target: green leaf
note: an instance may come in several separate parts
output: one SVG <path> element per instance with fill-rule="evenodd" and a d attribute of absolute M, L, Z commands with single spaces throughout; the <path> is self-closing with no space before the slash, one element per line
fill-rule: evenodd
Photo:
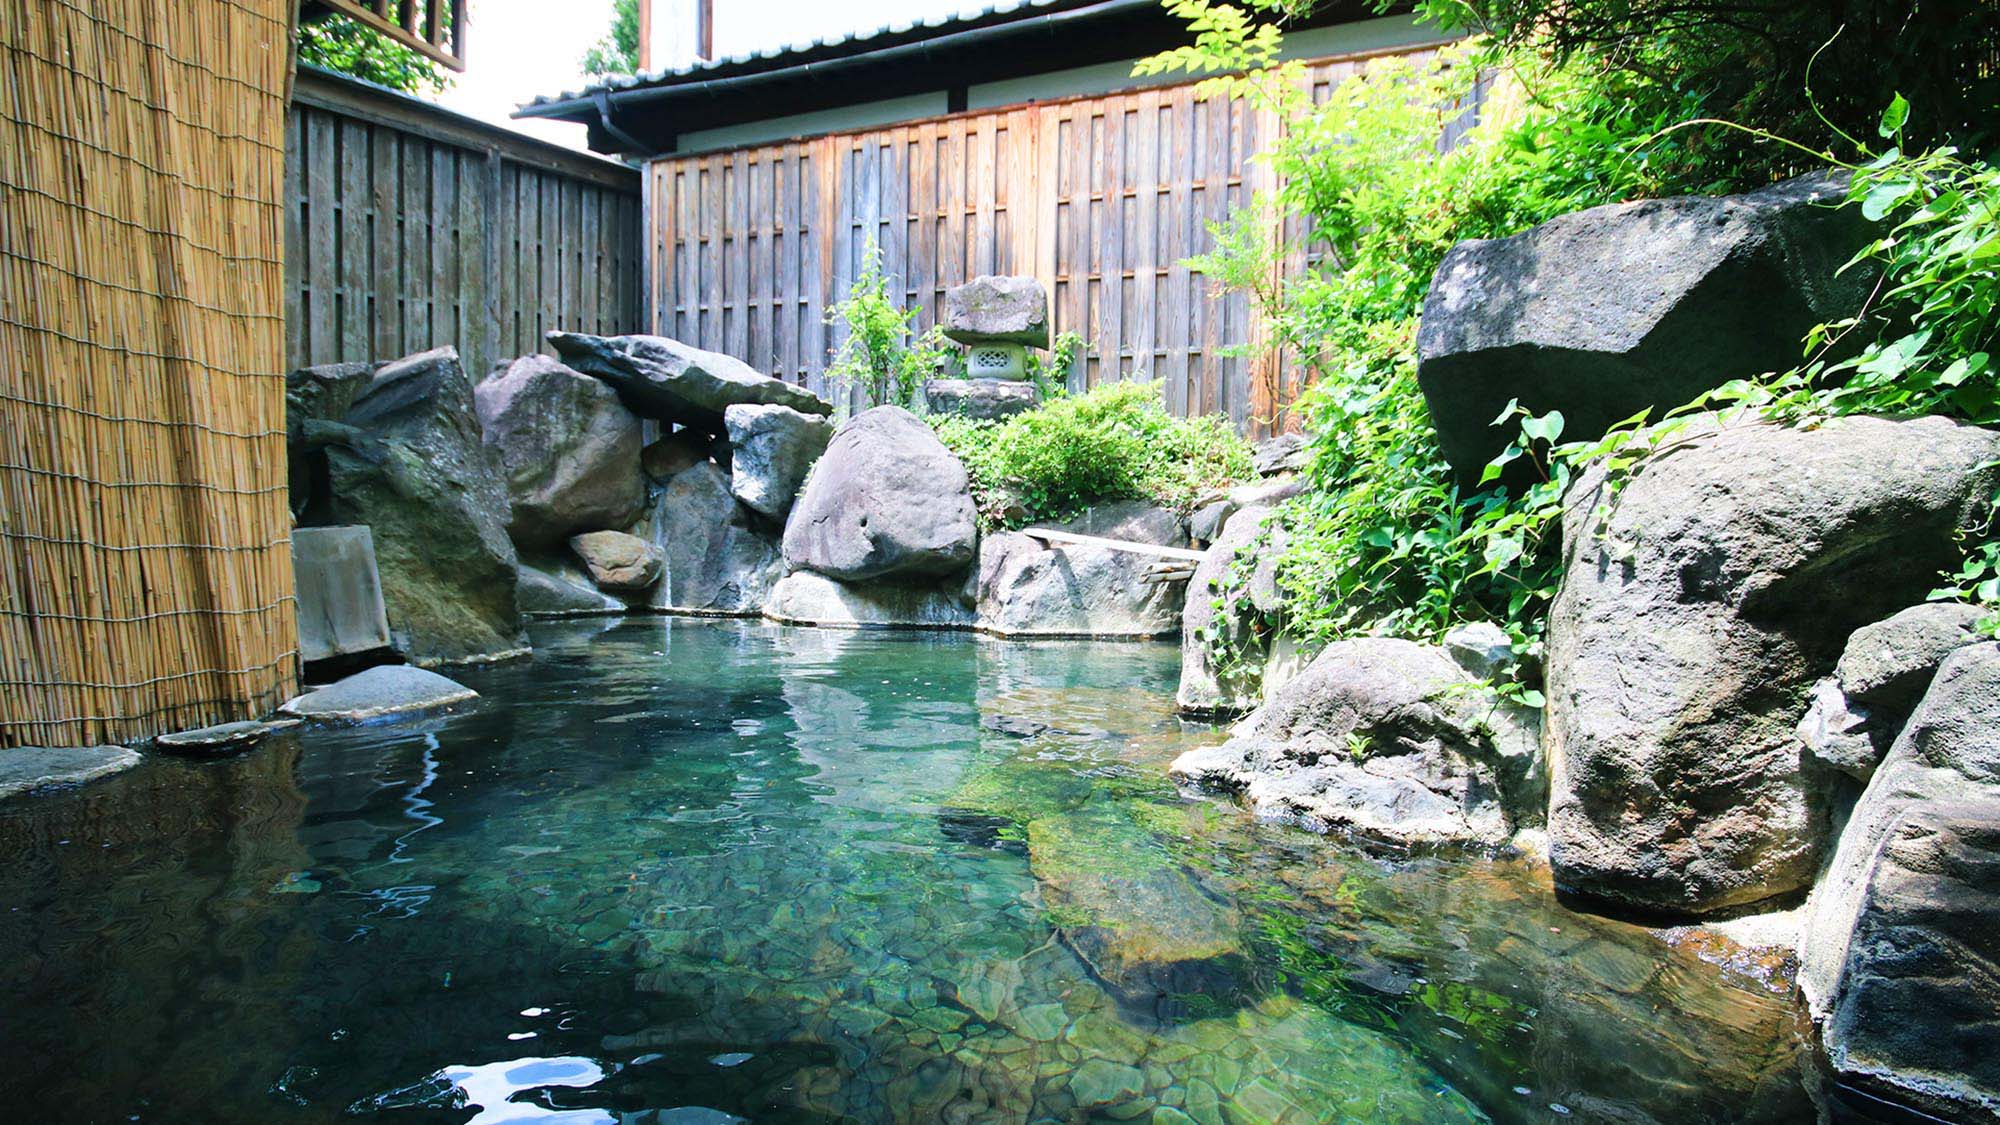
<path fill-rule="evenodd" d="M 1565 421 L 1561 412 L 1553 410 L 1543 415 L 1524 419 L 1522 423 L 1522 430 L 1528 437 L 1541 440 L 1553 444 L 1563 431 Z"/>
<path fill-rule="evenodd" d="M 1533 689 L 1525 689 L 1518 694 L 1518 701 L 1525 707 L 1540 709 L 1546 706 L 1546 700 L 1544 695 L 1541 691 Z"/>
<path fill-rule="evenodd" d="M 1900 133 L 1907 121 L 1909 113 L 1909 103 L 1899 91 L 1894 96 L 1890 104 L 1881 117 L 1877 132 L 1883 139 L 1893 139 Z"/>
<path fill-rule="evenodd" d="M 1917 191 L 1918 185 L 1915 181 L 1901 180 L 1881 183 L 1871 187 L 1862 202 L 1862 214 L 1870 221 L 1880 221 L 1902 202 Z"/>

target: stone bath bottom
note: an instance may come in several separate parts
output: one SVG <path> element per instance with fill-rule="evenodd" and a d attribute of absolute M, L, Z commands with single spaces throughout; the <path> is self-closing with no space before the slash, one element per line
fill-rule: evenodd
<path fill-rule="evenodd" d="M 154 761 L 86 789 L 4 805 L 0 1091 L 10 1120 L 554 1122 L 895 1121 L 1786 1121 L 1807 1114 L 1803 1044 L 1786 998 L 1638 928 L 1565 911 L 1526 864 L 1467 858 L 1384 859 L 1174 794 L 1163 768 L 1179 751 L 1220 736 L 1170 713 L 1178 658 L 1170 646 L 801 630 L 758 624 L 635 619 L 538 626 L 534 659 L 464 674 L 485 697 L 474 712 L 422 723 L 303 733 L 225 763 Z"/>

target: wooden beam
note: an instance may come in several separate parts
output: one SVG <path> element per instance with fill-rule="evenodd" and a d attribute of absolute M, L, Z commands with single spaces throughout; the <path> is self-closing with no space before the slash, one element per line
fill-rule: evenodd
<path fill-rule="evenodd" d="M 1065 545 L 1086 546 L 1149 555 L 1162 558 L 1198 562 L 1204 558 L 1205 552 L 1187 549 L 1161 546 L 1142 542 L 1118 540 L 1041 528 L 1026 528 L 1023 534 L 1058 547 Z"/>
<path fill-rule="evenodd" d="M 326 9 L 345 15 L 455 71 L 465 72 L 466 64 L 460 46 L 463 42 L 465 14 L 462 3 L 454 2 L 452 27 L 438 28 L 435 14 L 428 22 L 433 38 L 417 34 L 419 12 L 415 0 L 379 0 L 365 5 L 357 0 L 314 0 Z M 444 0 L 430 0 L 434 5 Z"/>

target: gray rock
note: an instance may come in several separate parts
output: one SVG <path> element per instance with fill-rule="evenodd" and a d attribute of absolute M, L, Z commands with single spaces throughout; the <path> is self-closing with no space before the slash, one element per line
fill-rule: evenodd
<path fill-rule="evenodd" d="M 437 710 L 478 697 L 477 693 L 439 674 L 410 666 L 391 665 L 372 668 L 302 695 L 286 703 L 280 711 L 300 718 L 330 724 L 357 723 Z"/>
<path fill-rule="evenodd" d="M 1308 437 L 1304 434 L 1293 432 L 1275 436 L 1256 443 L 1252 451 L 1252 468 L 1261 477 L 1270 477 L 1302 470 L 1309 459 Z"/>
<path fill-rule="evenodd" d="M 584 580 L 562 573 L 557 569 L 544 569 L 524 564 L 520 567 L 517 603 L 522 614 L 539 617 L 591 616 L 625 611 L 625 603 L 601 592 Z"/>
<path fill-rule="evenodd" d="M 925 384 L 926 399 L 931 415 L 961 415 L 974 420 L 997 421 L 1035 409 L 1040 404 L 1040 392 L 1034 383 L 1008 379 L 933 379 Z"/>
<path fill-rule="evenodd" d="M 282 719 L 264 721 L 250 720 L 226 723 L 207 727 L 161 735 L 155 741 L 155 746 L 162 751 L 198 757 L 217 757 L 249 749 L 270 735 L 300 726 L 300 719 Z"/>
<path fill-rule="evenodd" d="M 1501 845 L 1521 826 L 1540 820 L 1544 796 L 1536 713 L 1508 705 L 1489 693 L 1470 690 L 1466 672 L 1440 648 L 1391 638 L 1364 638 L 1333 643 L 1268 703 L 1240 723 L 1228 743 L 1184 754 L 1170 767 L 1174 777 L 1202 787 L 1240 793 L 1258 815 L 1399 845 L 1436 844 Z"/>
<path fill-rule="evenodd" d="M 1477 679 L 1489 680 L 1511 668 L 1517 659 L 1512 642 L 1505 630 L 1490 622 L 1474 622 L 1449 630 L 1441 640 L 1447 654 L 1462 668 Z"/>
<path fill-rule="evenodd" d="M 744 505 L 781 522 L 789 511 L 812 466 L 825 451 L 833 436 L 833 428 L 824 416 L 804 414 L 783 405 L 732 405 L 723 412 L 732 450 L 730 490 Z"/>
<path fill-rule="evenodd" d="M 0 799 L 49 787 L 81 784 L 138 765 L 141 755 L 124 747 L 106 745 L 90 747 L 45 747 L 23 746 L 0 749 Z"/>
<path fill-rule="evenodd" d="M 646 490 L 640 462 L 641 424 L 606 383 L 582 374 L 543 354 L 518 358 L 477 385 L 474 395 L 485 444 L 494 451 L 510 494 L 512 517 L 508 528 L 517 544 L 528 549 L 558 545 L 575 533 L 629 524 L 645 505 Z"/>
<path fill-rule="evenodd" d="M 1007 532 L 985 536 L 979 546 L 978 623 L 982 630 L 1004 636 L 1084 636 L 1117 638 L 1178 635 L 1185 587 L 1182 583 L 1147 583 L 1143 578 L 1157 557 L 1094 546 L 1070 544 L 1051 545 L 1019 533 Z"/>
<path fill-rule="evenodd" d="M 1208 493 L 1198 500 L 1196 511 L 1190 523 L 1191 536 L 1196 542 L 1211 543 L 1218 538 L 1223 528 L 1238 511 L 1254 507 L 1274 507 L 1304 490 L 1303 481 L 1294 474 L 1280 474 L 1272 477 L 1239 485 L 1226 490 Z"/>
<path fill-rule="evenodd" d="M 1448 253 L 1432 282 L 1421 317 L 1419 378 L 1446 456 L 1462 480 L 1472 483 L 1506 443 L 1509 429 L 1491 424 L 1512 399 L 1536 414 L 1558 408 L 1566 418 L 1565 440 L 1593 438 L 1644 408 L 1670 409 L 1730 380 L 1796 366 L 1800 341 L 1811 327 L 1854 314 L 1874 283 L 1868 270 L 1839 270 L 1873 235 L 1857 209 L 1828 206 L 1845 194 L 1843 181 L 1820 173 L 1744 195 L 1667 199 L 1605 206 L 1567 214 L 1511 238 L 1462 242 Z"/>
<path fill-rule="evenodd" d="M 1871 777 L 1896 733 L 1894 722 L 1879 722 L 1872 709 L 1854 702 L 1841 688 L 1837 678 L 1829 676 L 1818 681 L 1812 688 L 1806 713 L 1795 731 L 1807 754 L 1822 767 L 1845 774 L 1865 782 Z"/>
<path fill-rule="evenodd" d="M 593 582 L 602 590 L 625 593 L 647 590 L 659 582 L 664 571 L 664 559 L 660 550 L 639 537 L 623 532 L 606 530 L 586 533 L 571 538 L 570 547 L 587 569 Z"/>
<path fill-rule="evenodd" d="M 734 357 L 698 349 L 664 337 L 641 335 L 606 337 L 550 331 L 548 341 L 569 365 L 614 387 L 632 410 L 643 416 L 717 435 L 724 433 L 723 411 L 733 404 L 776 404 L 810 414 L 831 414 L 831 405 L 807 390 L 759 373 Z"/>
<path fill-rule="evenodd" d="M 1265 526 L 1272 509 L 1254 505 L 1233 514 L 1187 584 L 1182 622 L 1182 668 L 1176 703 L 1184 713 L 1220 716 L 1248 711 L 1259 703 L 1265 661 L 1273 652 L 1272 619 L 1282 612 L 1283 602 L 1275 584 L 1275 564 L 1284 547 L 1284 532 L 1274 526 L 1267 532 Z M 1240 553 L 1254 551 L 1247 583 L 1240 589 L 1225 587 Z M 1233 655 L 1228 661 L 1218 661 L 1213 648 L 1216 641 L 1224 642 Z"/>
<path fill-rule="evenodd" d="M 364 526 L 295 528 L 291 539 L 301 660 L 308 663 L 389 648 L 391 639 L 370 528 Z"/>
<path fill-rule="evenodd" d="M 309 423 L 343 422 L 350 406 L 372 378 L 375 365 L 364 361 L 313 366 L 291 371 L 286 378 L 286 403 L 288 490 L 291 511 L 296 514 L 304 510 L 313 499 L 314 478 L 304 434 Z"/>
<path fill-rule="evenodd" d="M 1559 887 L 1639 909 L 1703 913 L 1795 892 L 1810 883 L 1827 838 L 1829 805 L 1824 780 L 1805 768 L 1796 728 L 1808 687 L 1833 669 L 1847 638 L 1858 628 L 1920 598 L 1957 553 L 1954 535 L 1993 495 L 2000 435 L 1936 418 L 1901 422 L 1855 416 L 1807 432 L 1764 425 L 1696 426 L 1642 462 L 1613 501 L 1601 468 L 1586 474 L 1565 500 L 1566 571 L 1550 613 L 1547 672 L 1551 863 Z"/>
<path fill-rule="evenodd" d="M 812 571 L 795 571 L 776 583 L 765 606 L 764 616 L 783 623 L 838 627 L 891 627 L 945 629 L 970 629 L 977 623 L 973 603 L 965 590 L 956 585 L 941 585 L 935 582 L 903 583 L 892 581 L 845 583 Z"/>
<path fill-rule="evenodd" d="M 660 490 L 647 517 L 633 532 L 656 547 L 664 559 L 664 577 L 637 603 L 649 608 L 680 613 L 753 616 L 762 610 L 772 588 L 784 571 L 776 540 L 732 494 L 729 475 L 713 463 L 705 462 L 684 469 Z"/>
<path fill-rule="evenodd" d="M 1834 671 L 1843 691 L 1859 705 L 1907 715 L 1924 693 L 1942 660 L 1953 650 L 1978 639 L 1977 625 L 1985 611 L 1974 605 L 1941 602 L 1916 605 L 1856 631 L 1849 640 Z"/>
<path fill-rule="evenodd" d="M 1009 342 L 1045 349 L 1049 343 L 1047 296 L 1039 281 L 1031 277 L 1005 276 L 980 276 L 967 283 L 947 289 L 943 329 L 946 336 L 960 343 Z"/>
<path fill-rule="evenodd" d="M 448 346 L 383 365 L 347 413 L 345 426 L 329 427 L 314 456 L 323 458 L 327 495 L 313 502 L 307 523 L 369 526 L 391 633 L 396 649 L 418 664 L 502 658 L 526 651 L 514 598 L 519 559 L 507 531 L 509 503 L 506 487 L 480 437 L 471 391 L 455 351 Z"/>
<path fill-rule="evenodd" d="M 1947 1120 L 1979 1120 L 2000 1111 L 2000 942 L 2000 753 L 2000 644 L 1982 643 L 1959 648 L 1948 658 L 1853 811 L 1825 877 L 1812 897 L 1798 978 L 1833 1070 L 1843 1082 Z"/>
<path fill-rule="evenodd" d="M 1189 541 L 1186 521 L 1172 511 L 1143 500 L 1124 500 L 1095 504 L 1069 520 L 1048 525 L 1051 529 L 1104 538 L 1143 543 L 1157 546 L 1187 548 Z"/>
<path fill-rule="evenodd" d="M 1190 521 L 1190 537 L 1195 543 L 1210 544 L 1217 540 L 1228 521 L 1240 508 L 1234 501 L 1225 497 L 1204 503 L 1196 509 Z"/>
<path fill-rule="evenodd" d="M 922 420 L 895 406 L 871 408 L 843 424 L 814 468 L 789 517 L 782 542 L 787 563 L 847 581 L 859 581 L 895 575 L 948 575 L 965 569 L 974 559 L 977 536 L 974 505 L 965 468 Z"/>

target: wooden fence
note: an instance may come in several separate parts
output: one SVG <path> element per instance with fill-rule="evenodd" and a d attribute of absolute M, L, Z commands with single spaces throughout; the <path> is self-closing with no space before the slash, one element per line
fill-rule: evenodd
<path fill-rule="evenodd" d="M 168 0 L 42 0 L 0 5 L 0 481 L 0 747 L 129 741 L 176 729 L 267 714 L 296 689 L 296 645 L 285 474 L 282 289 L 284 121 L 292 6 L 287 0 L 189 4 Z"/>
<path fill-rule="evenodd" d="M 1093 350 L 1070 378 L 1075 389 L 1137 375 L 1162 379 L 1170 408 L 1185 414 L 1223 412 L 1251 433 L 1283 428 L 1282 413 L 1302 388 L 1291 364 L 1255 348 L 1257 327 L 1242 295 L 1215 296 L 1208 281 L 1182 264 L 1209 246 L 1207 228 L 1270 185 L 1266 165 L 1250 158 L 1275 136 L 1276 120 L 1223 97 L 1197 98 L 1191 84 L 948 115 L 884 128 L 655 160 L 646 175 L 648 317 L 652 331 L 744 358 L 756 368 L 826 393 L 822 369 L 839 336 L 823 321 L 829 305 L 844 296 L 872 239 L 908 306 L 921 309 L 919 327 L 935 322 L 945 288 L 983 273 L 1032 273 L 1050 289 L 1053 329 L 1081 333 Z M 1369 55 L 1318 60 L 1307 75 L 1318 97 L 1364 67 Z"/>
<path fill-rule="evenodd" d="M 493 363 L 544 348 L 543 333 L 555 327 L 604 334 L 634 331 L 640 327 L 639 176 L 632 169 L 551 145 L 340 76 L 302 66 L 286 131 L 286 226 L 288 355 L 290 367 L 349 360 L 391 359 L 447 343 L 458 346 L 469 374 L 478 380 Z"/>

